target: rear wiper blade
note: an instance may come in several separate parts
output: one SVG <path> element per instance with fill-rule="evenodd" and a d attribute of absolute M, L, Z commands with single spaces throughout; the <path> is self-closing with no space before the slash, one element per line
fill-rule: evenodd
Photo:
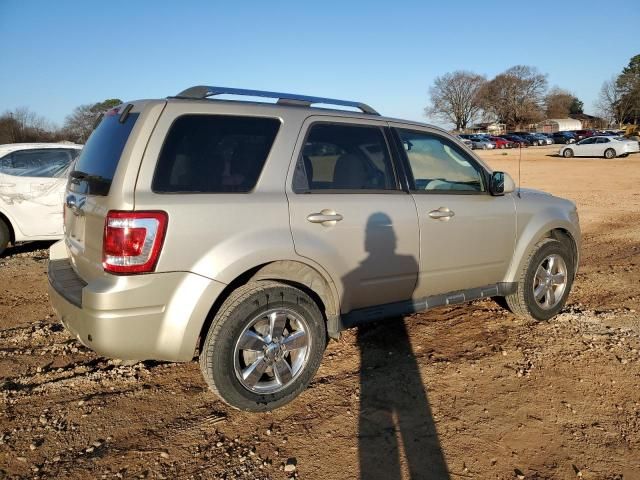
<path fill-rule="evenodd" d="M 111 180 L 104 177 L 100 175 L 92 175 L 81 171 L 75 170 L 70 173 L 70 178 L 77 180 L 82 180 L 90 182 L 94 182 L 107 183 L 111 181 Z"/>
<path fill-rule="evenodd" d="M 88 176 L 88 174 L 84 172 L 78 170 L 74 170 L 70 172 L 70 177 L 76 179 L 83 179 Z"/>

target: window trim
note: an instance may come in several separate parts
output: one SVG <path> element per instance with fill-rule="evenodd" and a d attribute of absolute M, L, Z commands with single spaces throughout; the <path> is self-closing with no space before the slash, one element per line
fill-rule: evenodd
<path fill-rule="evenodd" d="M 153 194 L 160 195 L 247 195 L 255 192 L 259 184 L 274 147 L 282 130 L 283 122 L 282 117 L 258 115 L 238 114 L 225 113 L 191 112 L 185 112 L 174 117 L 163 136 L 162 144 L 158 152 L 153 169 L 153 173 L 151 177 L 150 190 Z M 236 117 L 275 120 L 278 122 L 278 128 L 272 142 L 271 146 L 260 171 L 252 188 L 246 191 L 223 191 L 217 192 L 191 191 L 159 191 L 155 189 L 154 185 L 158 169 L 158 163 L 167 142 L 169 135 L 177 121 L 181 118 L 187 116 L 224 117 Z"/>
<path fill-rule="evenodd" d="M 296 159 L 293 165 L 293 173 L 290 185 L 291 191 L 295 194 L 308 195 L 317 194 L 405 194 L 400 181 L 401 177 L 396 164 L 392 147 L 386 132 L 388 125 L 384 124 L 360 123 L 351 121 L 321 120 L 314 120 L 307 124 L 303 137 L 298 137 L 303 139 Z M 388 152 L 392 175 L 395 188 L 391 189 L 323 189 L 319 190 L 305 189 L 297 189 L 294 184 L 295 178 L 295 171 L 302 159 L 303 151 L 310 133 L 314 126 L 319 125 L 317 124 L 353 127 L 365 127 L 377 129 L 381 134 L 383 138 Z M 305 177 L 307 173 L 305 168 Z"/>
<path fill-rule="evenodd" d="M 393 126 L 392 128 L 397 145 L 396 147 L 400 154 L 405 172 L 408 189 L 411 194 L 430 195 L 491 195 L 488 187 L 490 179 L 490 174 L 474 157 L 466 152 L 456 143 L 455 139 L 448 138 L 444 135 L 435 131 L 412 128 Z M 430 135 L 435 137 L 447 139 L 457 147 L 462 155 L 480 174 L 483 184 L 484 191 L 456 190 L 420 190 L 415 188 L 415 180 L 407 153 L 404 149 L 402 142 L 402 138 L 399 131 L 404 130 L 410 132 L 423 135 Z"/>

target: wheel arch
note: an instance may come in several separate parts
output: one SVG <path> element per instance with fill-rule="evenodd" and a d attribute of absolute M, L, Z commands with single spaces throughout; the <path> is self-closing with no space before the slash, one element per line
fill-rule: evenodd
<path fill-rule="evenodd" d="M 327 323 L 327 331 L 330 337 L 339 338 L 339 318 L 340 306 L 338 293 L 334 283 L 326 272 L 297 260 L 278 260 L 258 265 L 237 275 L 223 290 L 214 302 L 201 328 L 197 346 L 200 349 L 213 320 L 223 303 L 233 291 L 251 281 L 264 281 L 269 280 L 278 281 L 299 288 L 312 297 L 317 304 L 324 316 Z"/>
<path fill-rule="evenodd" d="M 574 267 L 574 276 L 577 271 L 579 260 L 580 238 L 575 226 L 570 221 L 557 221 L 552 223 L 542 225 L 537 227 L 531 227 L 523 232 L 515 248 L 513 260 L 505 278 L 505 282 L 517 282 L 521 271 L 535 246 L 538 242 L 544 238 L 554 238 L 562 242 L 568 246 L 573 255 Z"/>
<path fill-rule="evenodd" d="M 13 244 L 15 243 L 16 239 L 14 226 L 8 216 L 6 215 L 1 211 L 0 212 L 0 221 L 2 221 L 6 224 L 9 231 L 10 238 L 10 242 Z"/>

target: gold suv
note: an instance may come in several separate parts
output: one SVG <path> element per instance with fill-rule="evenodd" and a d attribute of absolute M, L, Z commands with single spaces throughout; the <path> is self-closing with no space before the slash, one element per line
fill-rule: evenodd
<path fill-rule="evenodd" d="M 356 102 L 281 93 L 198 86 L 166 99 L 127 102 L 107 113 L 86 144 L 68 179 L 64 207 L 65 237 L 50 249 L 49 277 L 51 301 L 66 328 L 83 344 L 103 355 L 125 359 L 190 361 L 198 354 L 202 372 L 211 389 L 232 406 L 247 410 L 270 410 L 293 400 L 306 386 L 318 369 L 328 338 L 337 338 L 342 330 L 369 322 L 485 297 L 497 298 L 515 313 L 540 320 L 549 319 L 563 307 L 576 273 L 580 240 L 578 217 L 573 202 L 531 190 L 515 191 L 514 183 L 506 173 L 494 172 L 458 139 L 434 126 L 382 117 L 368 105 Z M 241 101 L 245 97 L 272 97 L 277 103 Z M 221 100 L 218 95 L 233 95 L 236 100 Z"/>

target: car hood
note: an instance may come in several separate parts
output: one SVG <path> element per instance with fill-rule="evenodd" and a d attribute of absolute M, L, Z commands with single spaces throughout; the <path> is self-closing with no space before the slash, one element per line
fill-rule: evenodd
<path fill-rule="evenodd" d="M 521 196 L 537 196 L 535 195 L 548 197 L 553 195 L 547 192 L 540 190 L 528 188 L 520 188 L 519 191 Z M 516 189 L 516 192 L 518 192 L 518 189 Z"/>

